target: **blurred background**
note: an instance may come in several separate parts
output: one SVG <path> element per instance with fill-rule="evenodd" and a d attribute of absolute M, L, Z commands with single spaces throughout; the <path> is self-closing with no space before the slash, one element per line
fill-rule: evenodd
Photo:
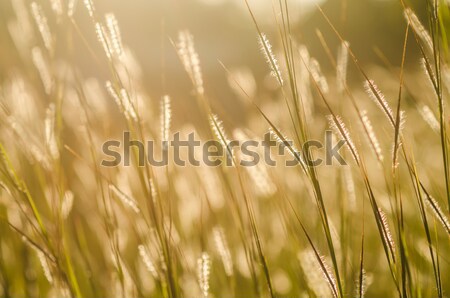
<path fill-rule="evenodd" d="M 174 45 L 181 30 L 189 30 L 193 35 L 203 74 L 205 93 L 214 113 L 224 122 L 225 129 L 231 136 L 238 128 L 256 139 L 266 133 L 269 126 L 236 86 L 221 65 L 221 61 L 255 102 L 286 136 L 295 136 L 283 96 L 260 48 L 256 29 L 244 0 L 93 0 L 97 11 L 91 19 L 82 0 L 61 1 L 64 7 L 69 3 L 76 3 L 72 18 L 52 7 L 56 0 L 34 0 L 47 18 L 54 47 L 45 47 L 37 26 L 31 15 L 32 0 L 0 0 L 0 108 L 6 109 L 0 118 L 0 144 L 5 146 L 34 195 L 56 240 L 69 239 L 68 251 L 85 251 L 75 247 L 79 230 L 86 233 L 89 246 L 86 250 L 94 265 L 92 272 L 83 267 L 82 256 L 74 254 L 75 271 L 81 276 L 85 293 L 91 293 L 87 281 L 93 281 L 102 293 L 109 293 L 112 279 L 104 273 L 117 265 L 109 260 L 109 234 L 103 233 L 99 203 L 107 184 L 136 197 L 136 201 L 144 207 L 150 199 L 143 193 L 138 174 L 142 169 L 123 167 L 103 169 L 109 181 L 96 181 L 97 160 L 91 160 L 91 150 L 101 156 L 101 145 L 107 140 L 119 138 L 129 127 L 124 107 L 116 104 L 104 85 L 108 81 L 131 93 L 133 104 L 138 105 L 146 140 L 161 138 L 160 103 L 163 95 L 170 95 L 172 106 L 172 132 L 208 131 L 207 118 L 196 101 L 192 84 L 181 63 Z M 391 179 L 392 126 L 363 90 L 363 78 L 349 58 L 347 75 L 349 88 L 361 109 L 367 110 L 386 156 L 385 169 L 375 159 L 359 123 L 359 115 L 349 105 L 349 98 L 338 88 L 336 71 L 331 60 L 336 59 L 341 43 L 317 8 L 318 4 L 350 45 L 369 77 L 375 81 L 391 106 L 395 106 L 399 91 L 399 72 L 406 25 L 400 0 L 288 0 L 292 34 L 295 43 L 308 47 L 310 56 L 316 59 L 330 86 L 327 100 L 346 122 L 363 153 L 370 152 L 367 163 L 374 189 L 382 207 L 393 218 L 390 188 L 385 186 Z M 237 267 L 245 263 L 245 249 L 241 249 L 235 224 L 231 219 L 234 209 L 229 207 L 229 189 L 238 185 L 233 171 L 217 174 L 218 168 L 171 167 L 155 169 L 164 212 L 174 202 L 174 222 L 179 234 L 183 256 L 178 263 L 184 266 L 179 280 L 185 291 L 196 289 L 195 263 L 206 244 L 212 246 L 208 229 L 216 224 L 223 225 L 230 240 Z M 306 281 L 299 279 L 298 266 L 294 264 L 301 247 L 290 237 L 301 233 L 289 230 L 288 225 L 295 218 L 280 205 L 284 197 L 292 198 L 301 216 L 305 218 L 320 249 L 327 252 L 312 190 L 295 168 L 268 168 L 263 180 L 250 173 L 244 179 L 256 202 L 258 222 L 264 235 L 271 264 L 286 271 L 275 271 L 277 291 L 287 296 L 302 291 Z M 408 112 L 404 133 L 420 169 L 421 180 L 444 207 L 445 192 L 441 154 L 436 97 L 429 80 L 421 67 L 418 46 L 410 30 L 405 69 L 405 89 L 401 108 Z M 355 280 L 360 248 L 359 219 L 369 217 L 362 210 L 366 190 L 358 168 L 324 167 L 319 172 L 330 215 L 342 237 L 344 278 L 351 282 Z M 416 190 L 410 182 L 408 168 L 402 163 L 401 195 L 405 197 L 406 228 L 415 267 L 418 292 L 424 287 L 424 293 L 435 293 L 429 258 L 421 256 L 425 242 L 415 198 Z M 142 287 L 149 297 L 154 297 L 154 287 L 145 289 L 149 282 L 148 275 L 138 273 L 137 246 L 143 240 L 129 232 L 141 226 L 140 218 L 125 207 L 111 200 L 120 220 L 109 227 L 121 236 L 120 249 L 132 272 L 142 277 Z M 368 297 L 391 297 L 395 291 L 384 257 L 375 224 L 372 220 L 366 224 L 367 267 L 376 278 Z M 277 0 L 248 0 L 259 27 L 268 37 L 284 74 L 282 47 L 273 10 L 279 12 Z M 305 95 L 312 138 L 322 139 L 324 130 L 329 127 L 325 116 L 329 113 L 306 74 L 296 82 Z M 5 259 L 16 291 L 50 288 L 46 281 L 33 283 L 34 277 L 19 278 L 17 246 L 26 251 L 19 237 L 5 225 L 0 245 L 7 243 L 11 252 Z M 120 60 L 108 59 L 96 35 L 95 22 L 104 22 L 107 12 L 116 15 L 125 51 Z M 53 212 L 64 190 L 72 192 L 73 210 L 65 225 L 60 224 Z M 236 279 L 236 288 L 248 297 L 250 271 L 244 265 Z M 410 0 L 410 4 L 424 25 L 428 27 L 426 0 Z M 442 278 L 448 273 L 448 235 L 441 232 L 440 251 L 444 256 Z M 212 275 L 212 283 L 218 289 L 226 289 L 223 275 Z M 205 212 L 205 198 L 218 202 Z M 85 163 L 66 148 L 72 148 L 90 163 Z M 423 107 L 430 107 L 428 118 L 420 115 Z M 273 187 L 264 193 L 259 189 L 269 185 L 272 180 Z M 57 157 L 51 156 L 49 144 L 53 144 Z M 352 171 L 357 172 L 353 189 Z M 244 200 L 238 200 L 237 207 L 242 207 Z M 13 201 L 4 194 L 8 205 Z M 354 199 L 347 211 L 346 203 Z M 68 226 L 61 234 L 58 228 Z M 310 270 L 303 268 L 306 277 Z"/>
<path fill-rule="evenodd" d="M 255 27 L 243 0 L 135 0 L 126 2 L 119 0 L 100 0 L 94 2 L 100 15 L 111 11 L 116 15 L 121 29 L 123 42 L 134 54 L 141 71 L 147 94 L 157 98 L 168 92 L 174 99 L 175 105 L 182 109 L 179 120 L 184 121 L 182 116 L 189 106 L 183 104 L 191 93 L 192 88 L 173 47 L 170 40 L 176 40 L 178 31 L 188 28 L 194 36 L 196 47 L 200 57 L 207 94 L 220 109 L 224 109 L 226 114 L 235 116 L 234 121 L 240 121 L 246 109 L 236 109 L 241 103 L 235 101 L 235 95 L 229 85 L 224 71 L 218 61 L 220 60 L 229 68 L 254 79 L 255 82 L 263 82 L 268 73 L 268 68 L 260 51 Z M 319 61 L 324 72 L 330 71 L 331 66 L 317 35 L 317 30 L 321 31 L 333 54 L 337 51 L 339 43 L 322 16 L 317 10 L 316 5 L 320 5 L 345 38 L 349 41 L 354 51 L 363 64 L 382 63 L 373 50 L 377 47 L 389 60 L 393 65 L 399 65 L 405 25 L 400 0 L 297 0 L 289 1 L 293 35 L 296 41 L 301 44 L 306 44 L 312 56 Z M 63 24 L 55 24 L 55 19 L 50 18 L 50 27 L 62 29 L 57 33 L 57 55 L 70 57 L 70 61 L 75 61 L 84 77 L 107 77 L 108 69 L 97 63 L 85 44 L 89 43 L 94 51 L 101 50 L 101 46 L 96 39 L 95 31 L 81 0 L 77 3 L 74 17 L 83 36 L 75 33 L 69 38 Z M 15 15 L 10 1 L 0 0 L 0 81 L 4 79 L 23 63 L 12 43 L 8 24 Z M 275 49 L 279 49 L 273 7 L 277 1 L 248 0 L 261 27 L 273 44 Z M 411 4 L 422 20 L 426 11 L 425 1 L 413 0 Z M 418 55 L 413 51 L 418 47 L 410 47 L 408 63 L 417 68 L 417 61 L 410 55 Z M 50 1 L 41 1 L 48 15 L 51 15 Z M 259 91 L 263 86 L 249 86 L 257 97 Z M 353 81 L 349 70 L 349 83 Z"/>

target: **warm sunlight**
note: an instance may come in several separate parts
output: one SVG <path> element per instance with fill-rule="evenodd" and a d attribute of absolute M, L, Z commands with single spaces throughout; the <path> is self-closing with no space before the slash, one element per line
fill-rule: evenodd
<path fill-rule="evenodd" d="M 141 297 L 184 298 L 255 297 L 336 298 L 357 297 L 444 298 L 450 291 L 450 224 L 449 106 L 450 85 L 450 3 L 443 0 L 0 0 L 0 297 Z"/>

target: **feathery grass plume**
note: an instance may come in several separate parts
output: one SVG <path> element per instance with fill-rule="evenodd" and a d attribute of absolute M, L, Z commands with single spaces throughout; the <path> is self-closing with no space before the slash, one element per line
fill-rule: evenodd
<path fill-rule="evenodd" d="M 121 191 L 115 186 L 111 184 L 109 184 L 109 188 L 124 204 L 130 208 L 136 213 L 140 213 L 140 210 L 136 201 L 137 200 L 135 200 L 127 195 Z"/>
<path fill-rule="evenodd" d="M 309 69 L 310 72 L 313 78 L 318 85 L 322 93 L 328 93 L 329 91 L 329 86 L 325 76 L 323 74 L 321 70 L 319 62 L 315 59 L 311 58 L 308 65 Z"/>
<path fill-rule="evenodd" d="M 390 251 L 393 258 L 395 255 L 395 242 L 390 229 L 387 217 L 383 210 L 380 208 L 378 208 L 378 213 L 380 217 L 383 229 L 381 230 L 382 234 L 385 241 L 389 246 Z"/>
<path fill-rule="evenodd" d="M 438 203 L 434 198 L 427 194 L 426 195 L 426 199 L 427 204 L 433 212 L 433 213 L 435 217 L 441 224 L 447 233 L 448 234 L 450 234 L 450 222 L 445 214 L 440 207 Z"/>
<path fill-rule="evenodd" d="M 39 255 L 38 252 L 41 252 L 43 255 L 45 257 L 52 262 L 56 262 L 55 261 L 54 257 L 47 252 L 35 242 L 27 236 L 19 231 L 15 226 L 11 226 L 15 231 L 20 232 L 18 233 L 22 236 L 20 238 L 23 243 L 24 244 L 28 246 L 37 253 L 39 259 Z"/>
<path fill-rule="evenodd" d="M 52 52 L 53 48 L 53 43 L 54 43 L 52 35 L 50 31 L 47 19 L 43 12 L 43 11 L 40 5 L 35 2 L 31 2 L 31 11 L 43 41 L 44 45 L 49 52 Z"/>
<path fill-rule="evenodd" d="M 24 145 L 23 147 L 26 153 L 26 157 L 33 163 L 36 162 L 40 164 L 44 169 L 51 170 L 51 165 L 47 155 L 44 152 L 36 143 L 34 139 L 31 137 L 27 131 L 25 131 L 21 124 L 17 122 L 18 121 L 11 116 L 7 118 L 7 122 L 11 128 L 18 140 Z"/>
<path fill-rule="evenodd" d="M 327 117 L 330 126 L 337 136 L 341 137 L 345 142 L 351 154 L 355 161 L 359 164 L 360 159 L 357 149 L 356 151 L 356 147 L 353 142 L 350 134 L 340 116 L 327 115 Z"/>
<path fill-rule="evenodd" d="M 105 27 L 99 22 L 96 22 L 95 24 L 95 28 L 98 41 L 100 42 L 108 59 L 110 59 L 112 58 L 112 54 L 110 45 L 107 34 L 106 33 Z"/>
<path fill-rule="evenodd" d="M 168 95 L 164 95 L 161 100 L 161 114 L 160 118 L 161 126 L 161 140 L 167 142 L 169 141 L 169 138 L 170 130 L 172 113 L 171 108 L 171 103 L 170 98 Z"/>
<path fill-rule="evenodd" d="M 122 55 L 123 51 L 122 39 L 120 30 L 117 19 L 116 18 L 114 14 L 110 13 L 109 13 L 105 15 L 106 25 L 107 30 L 108 28 L 109 38 L 109 43 L 111 46 L 111 50 L 119 57 Z"/>
<path fill-rule="evenodd" d="M 380 145 L 376 136 L 374 132 L 373 127 L 369 118 L 368 117 L 367 112 L 366 110 L 362 110 L 360 115 L 362 120 L 363 126 L 370 143 L 372 149 L 376 155 L 378 160 L 381 162 L 383 161 L 384 157 L 382 153 Z"/>
<path fill-rule="evenodd" d="M 158 196 L 157 190 L 153 179 L 149 179 L 151 193 L 152 197 L 155 202 Z"/>
<path fill-rule="evenodd" d="M 278 62 L 272 50 L 272 46 L 269 41 L 267 37 L 263 32 L 259 37 L 259 41 L 261 50 L 264 54 L 266 58 L 266 60 L 269 65 L 271 69 L 271 74 L 277 79 L 279 84 L 282 86 L 283 84 L 283 80 L 281 72 L 279 67 Z"/>
<path fill-rule="evenodd" d="M 431 36 L 422 24 L 417 16 L 413 11 L 412 9 L 408 7 L 404 11 L 404 16 L 406 20 L 411 26 L 417 35 L 422 41 L 423 42 L 428 53 L 428 54 L 432 54 L 434 50 L 433 42 Z"/>
<path fill-rule="evenodd" d="M 423 105 L 423 106 L 419 108 L 419 112 L 422 117 L 425 121 L 434 131 L 439 132 L 440 126 L 439 122 L 434 114 L 428 105 Z"/>
<path fill-rule="evenodd" d="M 47 170 L 51 170 L 52 166 L 50 161 L 44 152 L 40 147 L 35 144 L 31 144 L 28 146 L 30 146 L 28 150 L 33 160 L 39 163 L 43 168 Z"/>
<path fill-rule="evenodd" d="M 53 284 L 53 276 L 51 272 L 50 267 L 48 263 L 47 257 L 45 255 L 41 250 L 35 249 L 37 253 L 38 258 L 44 273 L 44 275 L 50 284 Z"/>
<path fill-rule="evenodd" d="M 303 158 L 301 154 L 301 151 L 297 149 L 293 141 L 283 135 L 280 136 L 272 127 L 269 127 L 269 132 L 270 134 L 280 146 L 286 147 L 288 148 L 288 152 L 301 164 L 303 168 L 307 168 Z"/>
<path fill-rule="evenodd" d="M 200 64 L 199 56 L 195 49 L 194 44 L 194 40 L 192 35 L 189 31 L 185 30 L 179 32 L 178 37 L 178 41 L 176 44 L 177 51 L 179 56 L 186 71 L 190 77 L 198 94 L 203 95 L 204 93 L 203 79 Z"/>
<path fill-rule="evenodd" d="M 164 272 L 166 272 L 168 271 L 168 267 L 166 262 L 166 258 L 164 254 L 163 249 L 159 243 L 157 243 L 156 248 L 158 256 L 160 269 Z"/>
<path fill-rule="evenodd" d="M 52 102 L 49 107 L 48 107 L 46 111 L 45 126 L 45 134 L 46 144 L 52 158 L 55 160 L 59 159 L 60 155 L 55 133 L 55 119 L 56 115 L 55 106 Z"/>
<path fill-rule="evenodd" d="M 62 217 L 65 219 L 67 219 L 73 207 L 74 199 L 74 195 L 72 191 L 68 190 L 66 191 L 65 191 L 62 202 L 61 211 Z"/>
<path fill-rule="evenodd" d="M 358 298 L 364 298 L 365 294 L 367 290 L 368 284 L 367 280 L 366 273 L 365 269 L 362 269 L 362 274 L 360 278 L 362 279 L 361 285 L 359 279 L 356 281 L 355 293 L 355 297 Z"/>
<path fill-rule="evenodd" d="M 155 279 L 158 279 L 159 278 L 158 273 L 154 264 L 146 250 L 145 246 L 141 244 L 142 245 L 138 245 L 139 254 L 146 268 L 151 274 Z"/>
<path fill-rule="evenodd" d="M 147 265 L 151 265 L 147 270 L 151 271 L 156 270 L 152 274 L 154 273 L 157 279 L 163 279 L 163 273 L 167 272 L 168 268 L 166 262 L 166 260 L 161 242 L 159 240 L 159 236 L 157 230 L 151 226 L 148 240 L 146 245 L 140 244 L 144 247 L 140 249 L 140 253 L 146 252 L 144 254 L 148 256 L 149 264 L 142 256 L 144 264 L 147 262 Z"/>
<path fill-rule="evenodd" d="M 345 42 L 342 42 L 339 48 L 337 60 L 337 65 L 336 69 L 337 75 L 336 74 L 337 80 L 337 89 L 339 93 L 343 92 L 345 88 L 347 78 L 348 60 L 348 50 L 349 44 L 347 41 L 343 41 Z"/>
<path fill-rule="evenodd" d="M 93 0 L 84 0 L 84 4 L 87 10 L 90 17 L 93 18 L 94 16 L 95 11 L 95 7 L 92 1 Z"/>
<path fill-rule="evenodd" d="M 42 52 L 40 48 L 35 46 L 32 50 L 32 61 L 38 72 L 44 88 L 46 94 L 50 94 L 52 90 L 53 86 L 53 80 L 50 71 L 49 65 Z"/>
<path fill-rule="evenodd" d="M 220 227 L 215 227 L 213 230 L 213 236 L 217 251 L 219 254 L 221 258 L 224 267 L 225 273 L 226 275 L 230 277 L 232 276 L 234 272 L 233 263 L 230 251 L 227 240 L 226 241 L 224 230 Z"/>
<path fill-rule="evenodd" d="M 121 100 L 124 111 L 125 116 L 127 119 L 131 119 L 135 121 L 136 122 L 138 121 L 137 114 L 135 110 L 132 102 L 130 97 L 129 96 L 127 91 L 123 88 L 120 91 Z"/>
<path fill-rule="evenodd" d="M 369 96 L 380 108 L 385 114 L 392 126 L 394 126 L 395 118 L 394 119 L 394 114 L 391 108 L 387 102 L 384 95 L 375 84 L 371 79 L 369 83 L 369 81 L 365 81 L 364 86 L 366 92 Z"/>
<path fill-rule="evenodd" d="M 255 163 L 244 167 L 253 183 L 256 194 L 260 196 L 267 197 L 274 195 L 277 190 L 277 188 L 270 176 L 264 163 Z M 242 143 L 249 140 L 249 138 L 241 129 L 237 129 L 232 133 L 235 139 Z M 246 160 L 244 161 L 250 162 L 252 158 L 241 154 L 240 158 L 244 157 Z"/>
<path fill-rule="evenodd" d="M 209 119 L 210 125 L 215 135 L 220 143 L 226 151 L 228 157 L 234 165 L 233 153 L 233 149 L 230 145 L 230 141 L 227 136 L 224 129 L 222 121 L 219 119 L 217 115 L 213 114 L 209 115 Z"/>
<path fill-rule="evenodd" d="M 209 255 L 205 252 L 204 251 L 199 259 L 198 257 L 197 264 L 197 275 L 199 286 L 202 292 L 203 296 L 205 298 L 209 296 L 209 292 L 210 286 L 209 282 L 210 280 L 210 270 L 211 264 Z"/>
<path fill-rule="evenodd" d="M 78 0 L 69 0 L 67 6 L 67 14 L 69 18 L 72 18 L 75 12 L 76 7 L 77 3 Z"/>
<path fill-rule="evenodd" d="M 59 17 L 63 15 L 63 6 L 61 0 L 50 0 L 52 10 L 53 10 L 55 14 Z"/>
<path fill-rule="evenodd" d="M 337 298 L 337 290 L 336 281 L 333 274 L 330 269 L 325 263 L 324 257 L 320 256 L 320 262 L 314 252 L 310 250 L 305 250 L 300 252 L 297 257 L 300 262 L 300 265 L 304 273 L 308 286 L 314 293 L 318 297 L 332 297 Z"/>
<path fill-rule="evenodd" d="M 392 152 L 393 164 L 394 168 L 397 168 L 399 164 L 398 161 L 399 154 L 398 153 L 399 150 L 402 145 L 401 139 L 400 135 L 401 136 L 404 126 L 404 124 L 406 120 L 405 112 L 404 111 L 400 111 L 400 113 L 399 118 L 400 116 L 399 123 L 399 130 L 397 135 L 397 139 L 392 146 Z M 397 144 L 397 147 L 394 146 Z M 397 150 L 397 152 L 394 151 Z"/>
<path fill-rule="evenodd" d="M 421 59 L 420 57 L 420 62 L 421 66 L 425 73 L 427 78 L 433 89 L 437 88 L 436 87 L 436 83 L 437 81 L 436 76 L 434 72 L 428 65 L 426 59 L 422 57 Z"/>
<path fill-rule="evenodd" d="M 119 95 L 116 91 L 111 81 L 106 81 L 105 86 L 108 93 L 113 99 L 121 111 L 123 111 L 124 108 L 123 107 L 122 102 Z"/>
<path fill-rule="evenodd" d="M 122 88 L 119 93 L 116 91 L 113 85 L 110 81 L 107 81 L 105 85 L 107 91 L 111 97 L 112 97 L 119 108 L 120 111 L 124 114 L 125 118 L 129 120 L 132 119 L 137 122 L 137 115 L 133 105 L 130 99 L 126 90 Z"/>
<path fill-rule="evenodd" d="M 353 175 L 350 167 L 343 167 L 344 184 L 347 194 L 349 206 L 350 211 L 356 211 L 356 199 L 355 186 L 353 178 Z"/>

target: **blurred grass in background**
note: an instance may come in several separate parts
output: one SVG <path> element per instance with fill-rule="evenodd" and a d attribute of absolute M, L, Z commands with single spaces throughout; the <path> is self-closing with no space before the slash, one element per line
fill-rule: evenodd
<path fill-rule="evenodd" d="M 401 1 L 333 0 L 318 3 L 350 47 L 344 46 L 313 1 L 249 1 L 255 22 L 243 1 L 144 1 L 94 0 L 95 11 L 89 15 L 90 1 L 0 0 L 0 297 L 432 297 L 444 297 L 449 291 L 449 183 L 447 117 L 450 76 L 446 35 L 449 31 L 449 1 L 439 1 L 439 9 L 430 1 L 407 2 L 425 27 L 421 32 L 419 20 L 407 28 Z M 346 140 L 345 158 L 349 166 L 297 167 L 216 168 L 204 167 L 137 167 L 100 167 L 102 143 L 127 131 L 140 141 L 165 139 L 165 132 L 198 132 L 203 141 L 213 138 L 226 143 L 225 134 L 236 139 L 261 139 L 270 127 L 272 138 L 282 143 L 289 137 L 298 148 L 308 139 L 322 140 L 329 127 L 334 127 L 336 138 Z M 108 55 L 102 46 L 102 34 L 111 39 L 116 30 L 97 28 L 109 20 L 120 27 L 121 37 Z M 33 8 L 48 19 L 51 43 L 46 47 L 39 25 L 32 17 Z M 317 151 L 298 156 L 294 145 L 287 147 L 297 159 L 323 154 Z M 73 16 L 67 16 L 67 3 L 76 3 Z"/>

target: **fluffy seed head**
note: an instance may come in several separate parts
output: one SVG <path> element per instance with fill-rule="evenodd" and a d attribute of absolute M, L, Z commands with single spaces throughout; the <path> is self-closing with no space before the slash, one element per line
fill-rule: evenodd
<path fill-rule="evenodd" d="M 77 2 L 77 0 L 69 0 L 67 6 L 67 14 L 69 18 L 70 16 L 70 19 L 74 15 Z"/>
<path fill-rule="evenodd" d="M 427 60 L 426 59 L 422 57 L 420 60 L 420 62 L 421 66 L 424 71 L 429 82 L 431 87 L 435 89 L 434 85 L 435 86 L 437 81 L 436 76 L 432 68 L 427 64 Z"/>
<path fill-rule="evenodd" d="M 162 97 L 161 102 L 161 114 L 160 118 L 161 124 L 161 140 L 167 142 L 169 141 L 169 137 L 171 121 L 172 112 L 171 111 L 171 105 L 170 96 L 166 95 Z"/>
<path fill-rule="evenodd" d="M 107 30 L 109 34 L 109 39 L 111 46 L 113 52 L 119 57 L 122 55 L 123 51 L 122 39 L 120 30 L 117 19 L 116 18 L 114 14 L 110 13 L 109 13 L 105 15 L 106 25 Z"/>
<path fill-rule="evenodd" d="M 345 188 L 347 192 L 348 199 L 349 205 L 349 209 L 352 211 L 356 211 L 356 199 L 355 186 L 352 173 L 350 167 L 343 167 L 343 172 Z"/>
<path fill-rule="evenodd" d="M 345 42 L 342 42 L 338 52 L 337 65 L 337 86 L 338 92 L 343 92 L 346 84 L 347 75 L 348 61 L 348 48 L 349 44 L 347 41 L 343 41 Z"/>
<path fill-rule="evenodd" d="M 51 7 L 55 14 L 59 17 L 63 15 L 63 6 L 61 0 L 50 0 L 51 4 Z"/>
<path fill-rule="evenodd" d="M 52 35 L 51 35 L 47 19 L 44 14 L 40 5 L 35 2 L 31 2 L 31 11 L 37 26 L 42 38 L 44 45 L 50 53 L 53 49 L 53 43 L 54 43 Z"/>
<path fill-rule="evenodd" d="M 205 252 L 204 251 L 199 259 L 198 257 L 197 264 L 197 276 L 199 285 L 203 295 L 205 298 L 209 296 L 209 290 L 210 286 L 209 282 L 210 278 L 210 270 L 211 264 L 209 255 Z"/>
<path fill-rule="evenodd" d="M 46 144 L 52 158 L 55 160 L 59 159 L 59 150 L 55 134 L 55 106 L 52 102 L 48 108 L 46 112 L 45 124 L 45 128 Z"/>
<path fill-rule="evenodd" d="M 38 250 L 36 250 L 38 257 L 39 260 L 45 276 L 49 283 L 52 284 L 53 284 L 53 278 L 48 261 L 45 255 L 42 251 Z"/>
<path fill-rule="evenodd" d="M 309 64 L 309 70 L 310 72 L 312 77 L 317 84 L 319 88 L 322 93 L 328 93 L 329 89 L 329 86 L 325 76 L 323 74 L 321 70 L 319 62 L 315 59 L 310 59 Z"/>
<path fill-rule="evenodd" d="M 434 131 L 438 132 L 440 128 L 440 125 L 438 120 L 437 120 L 435 115 L 429 107 L 428 105 L 423 105 L 420 109 L 419 107 L 419 111 L 422 117 L 426 122 Z"/>
<path fill-rule="evenodd" d="M 158 279 L 158 273 L 155 266 L 148 253 L 144 245 L 140 245 L 138 246 L 139 254 L 146 268 L 152 275 L 155 279 Z"/>
<path fill-rule="evenodd" d="M 394 114 L 391 108 L 387 102 L 383 93 L 378 89 L 377 85 L 375 85 L 374 81 L 370 80 L 371 81 L 365 81 L 364 85 L 366 91 L 369 96 L 380 108 L 385 114 L 389 121 L 392 126 L 394 126 L 395 121 Z"/>
<path fill-rule="evenodd" d="M 135 200 L 127 195 L 121 191 L 115 186 L 111 184 L 110 183 L 109 188 L 122 202 L 136 213 L 140 213 L 140 210 L 136 201 L 137 200 Z"/>
<path fill-rule="evenodd" d="M 307 280 L 307 283 L 311 290 L 315 293 L 317 297 L 332 297 L 337 298 L 337 289 L 336 280 L 328 265 L 327 266 L 323 256 L 317 256 L 313 251 L 309 250 L 304 250 L 298 254 L 298 258 L 303 271 Z"/>
<path fill-rule="evenodd" d="M 230 141 L 228 138 L 224 128 L 223 125 L 222 121 L 218 118 L 218 116 L 214 114 L 211 114 L 209 118 L 211 128 L 217 139 L 221 144 L 226 152 L 227 155 L 231 160 L 234 164 L 233 155 L 233 149 L 230 145 Z"/>
<path fill-rule="evenodd" d="M 93 0 L 84 0 L 84 4 L 87 10 L 90 17 L 92 18 L 94 17 L 95 7 L 92 1 Z"/>
<path fill-rule="evenodd" d="M 411 8 L 406 8 L 404 11 L 404 16 L 406 20 L 411 26 L 417 35 L 422 41 L 428 53 L 429 54 L 433 53 L 433 42 L 431 36 L 422 24 L 417 16 L 413 11 Z"/>
<path fill-rule="evenodd" d="M 201 70 L 200 66 L 200 62 L 198 54 L 194 46 L 194 40 L 192 35 L 189 31 L 185 30 L 186 31 L 180 31 L 178 35 L 178 41 L 176 44 L 178 54 L 184 67 L 186 71 L 190 77 L 195 87 L 198 94 L 202 95 L 204 94 L 203 79 Z"/>
<path fill-rule="evenodd" d="M 278 81 L 281 86 L 283 85 L 283 80 L 281 72 L 276 58 L 272 50 L 272 46 L 269 41 L 267 37 L 263 32 L 259 37 L 259 41 L 261 50 L 264 54 L 266 58 L 266 60 L 269 65 L 271 69 L 271 73 Z"/>
<path fill-rule="evenodd" d="M 362 276 L 360 277 L 362 281 L 361 285 L 359 279 L 357 280 L 356 285 L 355 297 L 358 298 L 364 298 L 364 296 L 366 292 L 368 284 L 366 276 L 366 272 L 363 268 L 362 271 Z"/>
<path fill-rule="evenodd" d="M 108 59 L 111 59 L 112 57 L 111 47 L 107 36 L 105 27 L 99 22 L 96 22 L 95 25 L 95 29 L 98 41 L 99 41 L 103 48 L 106 55 Z"/>
<path fill-rule="evenodd" d="M 53 81 L 48 63 L 39 47 L 34 47 L 32 50 L 32 61 L 38 72 L 44 88 L 46 94 L 50 94 L 52 90 L 53 86 Z"/>
<path fill-rule="evenodd" d="M 429 206 L 438 222 L 440 222 L 442 226 L 449 235 L 450 233 L 450 222 L 444 212 L 440 207 L 437 201 L 432 197 L 428 195 L 426 196 L 427 200 L 426 201 L 428 206 Z"/>
<path fill-rule="evenodd" d="M 368 117 L 366 109 L 361 112 L 361 117 L 364 128 L 365 131 L 370 143 L 371 147 L 375 154 L 376 154 L 377 158 L 380 162 L 383 161 L 384 157 L 382 153 L 380 145 L 376 136 L 374 132 L 373 127 Z"/>
<path fill-rule="evenodd" d="M 393 166 L 395 168 L 397 168 L 399 164 L 398 159 L 399 154 L 398 153 L 402 145 L 401 138 L 402 133 L 406 119 L 406 115 L 404 111 L 400 111 L 399 118 L 399 123 L 398 130 L 396 138 L 397 138 L 392 146 L 392 150 Z"/>
<path fill-rule="evenodd" d="M 127 91 L 123 88 L 120 91 L 121 100 L 122 104 L 124 111 L 123 109 L 124 114 L 127 119 L 131 119 L 137 122 L 138 118 L 137 119 L 137 114 L 136 112 L 133 104 L 130 97 L 129 96 Z"/>
<path fill-rule="evenodd" d="M 225 274 L 228 276 L 232 276 L 234 271 L 232 259 L 228 244 L 226 239 L 225 236 L 223 229 L 219 227 L 215 227 L 213 230 L 213 235 L 216 248 L 220 256 L 225 270 Z"/>
<path fill-rule="evenodd" d="M 360 160 L 360 158 L 357 149 L 356 151 L 356 147 L 353 142 L 350 134 L 343 121 L 340 116 L 327 115 L 329 116 L 327 116 L 329 123 L 329 124 L 333 131 L 346 142 L 347 147 L 348 147 L 351 154 L 358 165 Z"/>
<path fill-rule="evenodd" d="M 68 190 L 64 193 L 61 209 L 62 218 L 67 219 L 73 207 L 74 197 L 74 195 L 72 191 Z"/>
<path fill-rule="evenodd" d="M 395 258 L 395 242 L 390 229 L 387 217 L 383 210 L 380 207 L 378 210 L 382 225 L 382 235 L 384 239 L 390 250 L 392 257 Z"/>

